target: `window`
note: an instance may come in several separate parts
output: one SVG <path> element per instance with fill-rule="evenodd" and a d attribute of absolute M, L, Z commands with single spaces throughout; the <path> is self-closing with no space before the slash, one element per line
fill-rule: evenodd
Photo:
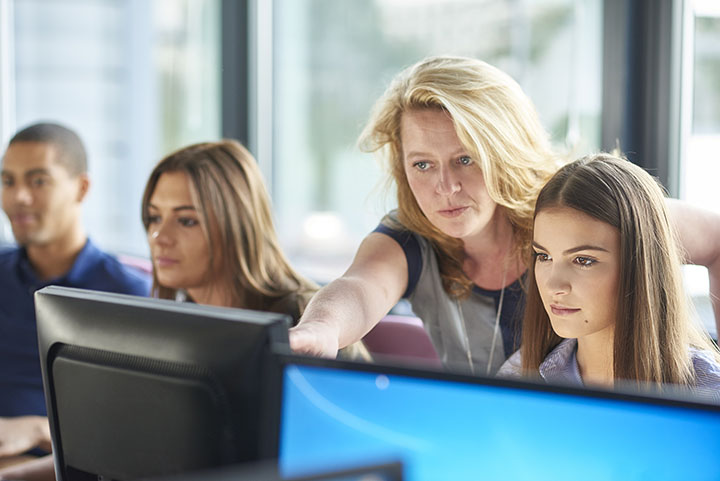
<path fill-rule="evenodd" d="M 695 0 L 687 4 L 684 41 L 683 82 L 684 87 L 682 124 L 684 151 L 680 171 L 680 196 L 691 203 L 715 210 L 720 210 L 720 203 L 717 196 L 717 180 L 720 176 L 720 165 L 717 161 L 717 154 L 720 150 L 720 76 L 720 3 L 713 0 Z M 709 288 L 707 270 L 697 266 L 685 266 L 686 285 L 695 305 L 696 309 L 706 328 L 717 336 L 712 309 L 708 295 Z"/>
<path fill-rule="evenodd" d="M 219 67 L 219 0 L 25 0 L 10 2 L 13 8 L 7 13 L 14 31 L 3 47 L 12 53 L 14 75 L 7 79 L 12 86 L 15 108 L 10 114 L 13 126 L 4 126 L 3 136 L 6 141 L 16 129 L 41 120 L 56 121 L 76 130 L 84 141 L 88 152 L 92 187 L 84 208 L 86 224 L 90 235 L 103 248 L 120 253 L 147 254 L 147 247 L 140 219 L 140 201 L 146 179 L 155 163 L 170 151 L 192 142 L 218 138 L 220 130 Z"/>
<path fill-rule="evenodd" d="M 258 110 L 257 124 L 263 125 L 271 114 L 271 146 L 264 151 L 272 151 L 272 187 L 277 225 L 284 247 L 301 270 L 322 282 L 340 275 L 363 237 L 376 226 L 381 216 L 395 205 L 394 194 L 382 192 L 383 173 L 372 156 L 359 152 L 354 145 L 374 103 L 397 72 L 422 58 L 434 54 L 453 54 L 480 58 L 512 74 L 534 101 L 546 128 L 551 131 L 556 142 L 578 155 L 597 150 L 600 142 L 602 1 L 598 0 L 551 0 L 535 2 L 501 0 L 342 0 L 275 0 L 272 4 L 272 77 L 258 80 L 258 98 L 264 89 L 273 88 L 273 108 Z"/>

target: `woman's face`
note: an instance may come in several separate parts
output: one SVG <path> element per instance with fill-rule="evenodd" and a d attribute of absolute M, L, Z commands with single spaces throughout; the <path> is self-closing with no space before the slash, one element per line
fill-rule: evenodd
<path fill-rule="evenodd" d="M 191 289 L 201 287 L 207 284 L 209 260 L 209 247 L 201 225 L 200 216 L 193 199 L 189 177 L 184 171 L 162 173 L 150 198 L 147 212 L 149 221 L 147 236 L 154 267 L 158 281 L 162 286 L 175 289 Z"/>
<path fill-rule="evenodd" d="M 401 133 L 404 167 L 409 185 L 420 208 L 431 223 L 442 232 L 452 237 L 468 240 L 473 236 L 482 233 L 491 221 L 496 212 L 497 204 L 489 197 L 482 172 L 477 163 L 477 159 L 473 159 L 458 139 L 451 117 L 445 112 L 439 109 L 424 109 L 404 111 L 401 121 Z"/>
<path fill-rule="evenodd" d="M 575 209 L 563 207 L 545 209 L 537 214 L 534 225 L 533 244 L 535 255 L 535 276 L 539 292 L 555 333 L 564 338 L 580 338 L 602 332 L 606 335 L 614 331 L 618 301 L 618 290 L 620 274 L 620 234 L 616 228 Z"/>

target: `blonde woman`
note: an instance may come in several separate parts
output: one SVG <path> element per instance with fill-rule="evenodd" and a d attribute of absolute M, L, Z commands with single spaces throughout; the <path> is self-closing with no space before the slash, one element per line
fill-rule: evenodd
<path fill-rule="evenodd" d="M 528 290 L 524 320 L 522 348 L 503 365 L 498 374 L 538 376 L 547 381 L 581 385 L 590 384 L 613 387 L 617 380 L 658 387 L 669 384 L 689 387 L 720 401 L 720 355 L 708 336 L 697 328 L 691 320 L 680 272 L 681 259 L 661 189 L 651 176 L 642 169 L 625 160 L 604 153 L 581 159 L 562 168 L 540 191 L 535 211 L 532 260 L 528 272 Z"/>
<path fill-rule="evenodd" d="M 522 307 L 523 253 L 528 249 L 534 200 L 541 186 L 560 165 L 531 102 L 509 76 L 484 62 L 465 58 L 441 57 L 424 60 L 401 73 L 378 102 L 359 143 L 367 151 L 383 151 L 397 191 L 398 205 L 363 242 L 349 271 L 341 278 L 330 284 L 313 304 L 290 339 L 295 349 L 330 355 L 335 349 L 363 336 L 402 296 L 408 298 L 415 313 L 422 319 L 437 350 L 446 365 L 479 373 L 494 372 L 516 347 L 514 333 Z"/>
<path fill-rule="evenodd" d="M 532 103 L 509 76 L 480 60 L 446 56 L 426 59 L 400 73 L 377 103 L 359 144 L 368 151 L 380 151 L 387 161 L 389 175 L 397 188 L 398 207 L 363 241 L 349 270 L 341 277 L 323 288 L 313 299 L 297 327 L 291 330 L 291 347 L 297 351 L 332 357 L 337 349 L 363 337 L 402 297 L 409 299 L 414 313 L 421 318 L 446 367 L 491 375 L 517 347 L 524 300 L 523 277 L 526 270 L 525 255 L 530 250 L 532 218 L 537 193 L 563 162 L 550 148 L 549 137 L 541 125 Z M 720 218 L 675 204 L 684 241 L 692 260 L 711 268 L 711 286 L 717 291 L 720 278 L 720 245 L 703 242 L 697 232 L 720 237 Z"/>

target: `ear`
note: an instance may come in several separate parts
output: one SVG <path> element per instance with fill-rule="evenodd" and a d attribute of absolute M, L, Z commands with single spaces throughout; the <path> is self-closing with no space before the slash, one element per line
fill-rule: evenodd
<path fill-rule="evenodd" d="M 90 180 L 87 174 L 83 172 L 83 174 L 78 175 L 77 179 L 78 181 L 78 190 L 76 199 L 78 203 L 82 203 L 89 190 L 90 186 Z"/>

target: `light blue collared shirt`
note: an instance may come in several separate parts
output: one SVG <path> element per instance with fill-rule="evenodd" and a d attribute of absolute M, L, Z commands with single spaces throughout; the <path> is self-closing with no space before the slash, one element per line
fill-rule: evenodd
<path fill-rule="evenodd" d="M 542 379 L 549 383 L 584 386 L 577 360 L 577 339 L 569 338 L 561 341 L 546 357 L 539 367 L 539 372 Z M 701 397 L 714 402 L 720 402 L 720 364 L 716 360 L 712 353 L 692 348 L 690 350 L 692 357 L 695 376 L 695 384 L 693 392 Z M 522 377 L 522 360 L 520 351 L 517 351 L 505 362 L 498 372 L 498 377 Z"/>

